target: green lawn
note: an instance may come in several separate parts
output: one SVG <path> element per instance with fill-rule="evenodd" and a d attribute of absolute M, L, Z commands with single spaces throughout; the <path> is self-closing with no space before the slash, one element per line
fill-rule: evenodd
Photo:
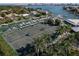
<path fill-rule="evenodd" d="M 0 34 L 0 55 L 7 56 L 16 56 L 17 54 L 7 43 Z"/>

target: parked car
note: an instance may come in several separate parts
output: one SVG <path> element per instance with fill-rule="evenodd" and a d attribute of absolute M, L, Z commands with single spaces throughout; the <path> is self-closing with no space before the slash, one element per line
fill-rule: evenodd
<path fill-rule="evenodd" d="M 30 36 L 31 34 L 30 33 L 26 33 L 25 36 Z"/>

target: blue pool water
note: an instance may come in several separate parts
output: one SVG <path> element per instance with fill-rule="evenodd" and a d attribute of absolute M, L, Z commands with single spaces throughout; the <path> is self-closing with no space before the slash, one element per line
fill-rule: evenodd
<path fill-rule="evenodd" d="M 59 6 L 51 5 L 29 5 L 26 7 L 35 8 L 41 8 L 41 9 L 49 11 L 56 15 L 60 15 L 66 17 L 64 18 L 71 19 L 75 18 L 79 19 L 79 16 L 73 14 L 68 12 L 65 10 L 63 10 L 63 6 Z"/>

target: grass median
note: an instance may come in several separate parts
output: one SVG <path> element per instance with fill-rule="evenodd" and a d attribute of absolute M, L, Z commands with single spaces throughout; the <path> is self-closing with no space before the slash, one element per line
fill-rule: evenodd
<path fill-rule="evenodd" d="M 2 36 L 0 34 L 0 55 L 5 56 L 16 56 L 17 54 L 15 50 L 10 47 L 8 43 L 4 40 Z"/>

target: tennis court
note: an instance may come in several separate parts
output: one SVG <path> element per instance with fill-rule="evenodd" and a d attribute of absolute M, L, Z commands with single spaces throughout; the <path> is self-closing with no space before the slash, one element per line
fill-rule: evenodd
<path fill-rule="evenodd" d="M 50 26 L 46 24 L 41 24 L 40 23 L 30 26 L 20 29 L 14 29 L 5 31 L 3 35 L 4 39 L 15 49 L 20 49 L 18 48 L 24 47 L 28 44 L 33 42 L 34 38 L 38 37 L 39 36 L 44 33 L 49 33 L 50 34 L 54 32 L 57 28 L 57 26 Z"/>

